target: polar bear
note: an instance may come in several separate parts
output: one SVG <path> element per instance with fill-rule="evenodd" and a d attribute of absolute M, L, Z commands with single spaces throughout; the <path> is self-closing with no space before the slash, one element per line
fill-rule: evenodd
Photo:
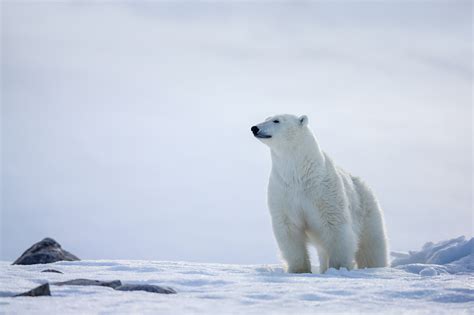
<path fill-rule="evenodd" d="M 290 273 L 311 273 L 311 266 L 307 247 L 309 243 L 316 247 L 320 262 L 320 272 L 324 273 L 328 268 L 348 268 L 384 267 L 388 265 L 387 241 L 382 211 L 373 193 L 363 181 L 338 167 L 320 148 L 315 137 L 308 126 L 308 117 L 304 115 L 300 117 L 286 114 L 270 117 L 263 122 L 251 127 L 252 134 L 271 149 L 272 167 L 268 188 L 268 205 L 271 215 L 273 230 L 283 259 L 286 263 L 286 270 Z"/>

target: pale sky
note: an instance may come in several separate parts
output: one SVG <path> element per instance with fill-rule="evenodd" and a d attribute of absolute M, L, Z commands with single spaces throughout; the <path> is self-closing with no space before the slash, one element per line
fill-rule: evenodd
<path fill-rule="evenodd" d="M 322 148 L 344 169 L 364 179 L 373 188 L 384 210 L 392 250 L 417 249 L 426 242 L 472 234 L 472 3 L 468 1 L 364 2 L 236 3 L 176 3 L 154 2 L 91 5 L 83 1 L 3 3 L 2 7 L 1 122 L 1 260 L 14 260 L 30 245 L 47 236 L 55 238 L 67 249 L 83 259 L 143 259 L 238 263 L 273 263 L 279 261 L 266 203 L 266 188 L 271 165 L 269 150 L 251 135 L 250 126 L 278 113 L 306 114 Z"/>

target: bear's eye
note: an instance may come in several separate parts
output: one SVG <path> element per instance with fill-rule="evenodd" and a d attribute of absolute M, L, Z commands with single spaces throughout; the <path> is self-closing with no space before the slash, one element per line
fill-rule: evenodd
<path fill-rule="evenodd" d="M 279 123 L 281 121 L 277 120 L 273 120 L 273 123 Z"/>

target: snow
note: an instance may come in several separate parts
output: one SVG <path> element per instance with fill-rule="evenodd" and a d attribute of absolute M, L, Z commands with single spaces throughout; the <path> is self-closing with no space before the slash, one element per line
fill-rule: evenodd
<path fill-rule="evenodd" d="M 236 265 L 205 263 L 121 260 L 95 260 L 24 266 L 14 265 L 7 261 L 0 262 L 0 312 L 13 313 L 149 313 L 182 314 L 204 313 L 225 314 L 231 313 L 260 314 L 270 313 L 274 314 L 345 313 L 362 313 L 381 312 L 389 314 L 409 313 L 414 314 L 468 314 L 474 311 L 473 265 L 472 238 L 468 240 L 463 237 L 434 244 L 429 242 L 420 251 L 407 253 L 395 253 L 394 267 L 347 271 L 331 269 L 325 274 L 286 274 L 280 265 Z M 9 297 L 14 294 L 26 291 L 43 283 L 76 279 L 83 278 L 102 280 L 121 280 L 125 283 L 162 285 L 174 288 L 179 294 L 167 295 L 144 292 L 120 292 L 107 287 L 89 286 L 51 286 L 52 297 Z M 45 269 L 56 269 L 64 273 L 41 273 Z"/>
<path fill-rule="evenodd" d="M 435 275 L 441 273 L 459 274 L 462 273 L 470 273 L 474 272 L 474 238 L 468 240 L 463 236 L 457 238 L 440 242 L 435 244 L 431 242 L 426 243 L 420 251 L 414 251 L 406 254 L 400 253 L 396 253 L 396 259 L 392 261 L 392 266 L 411 272 L 418 273 L 421 275 Z"/>

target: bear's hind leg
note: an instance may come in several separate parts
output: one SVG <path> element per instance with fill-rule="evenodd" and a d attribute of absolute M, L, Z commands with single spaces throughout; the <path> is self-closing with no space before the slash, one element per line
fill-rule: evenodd
<path fill-rule="evenodd" d="M 367 219 L 361 236 L 360 237 L 359 247 L 356 256 L 358 268 L 371 268 L 384 267 L 388 266 L 388 256 L 386 236 L 383 220 L 379 211 L 373 211 Z"/>

